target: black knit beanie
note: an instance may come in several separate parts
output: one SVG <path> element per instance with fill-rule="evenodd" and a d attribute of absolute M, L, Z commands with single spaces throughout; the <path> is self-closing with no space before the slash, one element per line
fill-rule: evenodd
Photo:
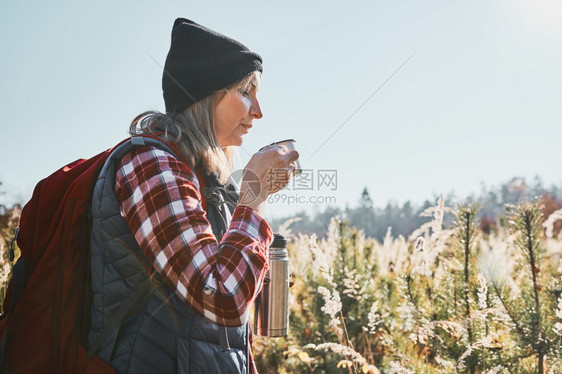
<path fill-rule="evenodd" d="M 187 19 L 177 18 L 173 26 L 171 40 L 171 46 L 165 63 L 162 84 L 163 94 L 166 108 L 166 112 L 180 112 L 192 104 L 242 79 L 253 71 L 262 71 L 262 58 L 256 53 L 252 52 L 242 44 L 238 42 Z"/>

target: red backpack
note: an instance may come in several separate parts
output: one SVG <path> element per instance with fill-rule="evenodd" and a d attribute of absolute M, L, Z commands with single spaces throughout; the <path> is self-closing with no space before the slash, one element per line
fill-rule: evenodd
<path fill-rule="evenodd" d="M 88 159 L 82 159 L 65 166 L 38 183 L 31 199 L 23 209 L 16 238 L 22 255 L 14 267 L 4 304 L 7 313 L 0 318 L 0 365 L 18 373 L 114 373 L 113 368 L 93 354 L 102 342 L 98 342 L 87 351 L 88 334 L 90 326 L 91 291 L 90 268 L 90 233 L 91 225 L 89 213 L 95 183 L 104 164 L 115 147 Z M 154 288 L 151 282 L 147 282 L 139 292 L 135 292 L 108 324 L 107 333 L 118 327 L 131 311 L 145 303 Z M 148 144 L 170 151 L 167 145 L 158 140 L 142 136 L 122 141 L 123 147 Z"/>

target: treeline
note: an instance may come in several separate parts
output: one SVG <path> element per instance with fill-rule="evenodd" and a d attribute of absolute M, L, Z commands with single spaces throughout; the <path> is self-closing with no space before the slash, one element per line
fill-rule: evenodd
<path fill-rule="evenodd" d="M 416 205 L 408 201 L 401 205 L 391 201 L 384 207 L 378 207 L 374 205 L 366 187 L 355 206 L 343 208 L 335 207 L 328 207 L 313 214 L 308 214 L 302 211 L 290 217 L 285 217 L 273 220 L 272 225 L 275 230 L 291 218 L 299 218 L 298 222 L 291 225 L 291 232 L 309 234 L 315 233 L 320 237 L 324 237 L 332 217 L 339 215 L 345 218 L 351 225 L 363 230 L 366 236 L 374 238 L 382 242 L 390 226 L 393 237 L 400 235 L 407 237 L 418 227 L 431 220 L 431 217 L 424 217 L 419 215 L 427 208 L 436 204 L 438 196 L 428 199 L 421 205 Z M 474 194 L 467 197 L 459 197 L 451 193 L 445 196 L 445 205 L 454 208 L 460 203 L 471 202 L 477 203 L 481 208 L 477 218 L 479 226 L 485 233 L 489 233 L 497 229 L 499 222 L 505 215 L 505 205 L 515 205 L 525 201 L 533 202 L 540 200 L 544 206 L 544 216 L 562 208 L 562 186 L 553 186 L 545 187 L 541 179 L 536 177 L 531 183 L 522 178 L 514 178 L 498 187 L 483 187 L 479 194 Z M 451 214 L 446 214 L 443 222 L 445 226 L 451 226 L 453 218 Z M 556 233 L 562 229 L 562 223 L 558 222 L 554 228 Z"/>
<path fill-rule="evenodd" d="M 417 228 L 432 218 L 419 215 L 427 208 L 436 204 L 438 196 L 428 198 L 422 205 L 416 205 L 408 201 L 402 204 L 388 202 L 386 206 L 382 207 L 375 206 L 366 187 L 355 205 L 343 208 L 329 206 L 324 209 L 313 214 L 308 214 L 302 211 L 291 216 L 272 220 L 272 226 L 276 230 L 284 223 L 292 218 L 299 218 L 298 222 L 292 224 L 291 229 L 294 233 L 317 234 L 320 238 L 326 235 L 331 218 L 337 215 L 344 217 L 351 225 L 363 230 L 366 236 L 382 241 L 390 227 L 393 237 L 400 235 L 407 237 Z M 482 187 L 480 193 L 465 197 L 458 197 L 451 193 L 444 196 L 446 206 L 454 208 L 460 203 L 471 202 L 476 202 L 481 208 L 477 218 L 480 228 L 486 233 L 496 230 L 500 221 L 504 216 L 505 205 L 511 204 L 515 205 L 525 201 L 533 202 L 539 200 L 543 203 L 545 217 L 557 210 L 562 208 L 562 186 L 551 185 L 546 188 L 540 178 L 536 177 L 532 182 L 528 182 L 523 178 L 514 178 L 498 187 Z M 18 220 L 21 208 L 19 204 L 8 206 L 0 204 L 0 243 L 7 246 L 11 239 Z M 450 226 L 453 219 L 452 215 L 446 214 L 443 222 L 446 227 Z M 562 222 L 558 221 L 554 226 L 555 234 L 562 229 Z M 0 194 L 3 185 L 0 181 Z"/>

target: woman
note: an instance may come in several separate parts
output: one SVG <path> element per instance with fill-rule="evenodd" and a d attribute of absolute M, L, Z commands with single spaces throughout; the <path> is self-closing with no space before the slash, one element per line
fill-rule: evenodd
<path fill-rule="evenodd" d="M 123 156 L 113 160 L 96 185 L 92 208 L 92 284 L 94 292 L 89 343 L 93 344 L 118 308 L 151 276 L 161 285 L 117 328 L 103 340 L 97 354 L 121 373 L 140 373 L 144 372 L 235 373 L 255 372 L 250 350 L 248 320 L 249 308 L 260 290 L 267 267 L 268 248 L 272 240 L 271 229 L 263 217 L 266 197 L 286 185 L 298 157 L 298 153 L 279 146 L 269 146 L 252 156 L 244 171 L 238 204 L 232 204 L 232 191 L 224 186 L 232 167 L 232 147 L 241 145 L 245 135 L 262 115 L 257 95 L 262 71 L 261 57 L 238 42 L 186 19 L 177 19 L 173 26 L 171 47 L 164 67 L 163 88 L 166 113 L 146 112 L 137 117 L 131 125 L 131 134 L 153 134 L 165 140 L 172 149 L 166 150 L 150 145 L 138 146 Z"/>

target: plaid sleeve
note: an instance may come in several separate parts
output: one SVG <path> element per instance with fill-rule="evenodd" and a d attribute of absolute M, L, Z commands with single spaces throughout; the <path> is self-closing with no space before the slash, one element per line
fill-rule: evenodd
<path fill-rule="evenodd" d="M 268 248 L 272 240 L 272 232 L 268 223 L 251 208 L 239 206 L 235 209 L 229 229 L 219 244 L 213 233 L 202 206 L 198 177 L 189 166 L 160 149 L 146 146 L 138 148 L 121 159 L 116 175 L 115 192 L 121 208 L 121 213 L 127 222 L 137 242 L 153 266 L 163 277 L 169 286 L 197 312 L 215 323 L 228 326 L 239 326 L 247 321 L 250 306 L 259 292 L 267 269 Z"/>

